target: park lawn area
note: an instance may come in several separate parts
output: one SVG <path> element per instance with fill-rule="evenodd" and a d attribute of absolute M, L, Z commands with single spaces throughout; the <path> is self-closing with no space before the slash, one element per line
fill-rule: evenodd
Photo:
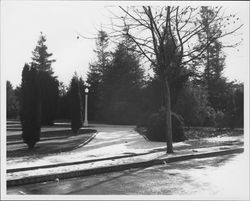
<path fill-rule="evenodd" d="M 56 154 L 63 152 L 67 152 L 73 150 L 82 146 L 92 139 L 95 135 L 97 131 L 93 129 L 80 129 L 78 134 L 73 134 L 70 129 L 56 130 L 54 131 L 52 127 L 50 131 L 42 131 L 40 135 L 40 141 L 36 143 L 35 147 L 32 149 L 28 149 L 28 146 L 22 142 L 21 137 L 21 132 L 16 135 L 7 135 L 7 157 L 36 157 L 34 158 L 40 157 L 44 157 L 45 155 Z"/>

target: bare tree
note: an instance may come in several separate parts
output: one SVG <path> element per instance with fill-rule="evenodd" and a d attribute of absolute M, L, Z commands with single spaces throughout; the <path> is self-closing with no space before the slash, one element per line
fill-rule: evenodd
<path fill-rule="evenodd" d="M 238 19 L 235 15 L 225 16 L 221 6 L 212 8 L 215 14 L 212 19 L 209 19 L 208 24 L 217 23 L 221 31 L 212 34 L 206 42 L 206 45 L 199 48 L 198 49 L 195 43 L 197 40 L 198 34 L 206 31 L 206 27 L 202 24 L 197 22 L 200 16 L 199 12 L 199 8 L 173 6 L 159 7 L 152 7 L 148 6 L 136 7 L 132 6 L 127 8 L 121 7 L 122 12 L 122 16 L 115 15 L 113 19 L 110 35 L 116 38 L 125 35 L 131 39 L 136 44 L 138 53 L 146 58 L 152 65 L 154 69 L 158 74 L 162 83 L 162 92 L 164 95 L 164 105 L 166 109 L 166 131 L 167 153 L 172 153 L 173 151 L 172 141 L 171 114 L 171 107 L 170 88 L 171 72 L 177 68 L 183 68 L 190 62 L 196 59 L 199 59 L 202 54 L 213 41 L 233 34 L 242 27 L 243 24 L 235 23 Z M 233 46 L 237 44 L 237 42 L 230 45 Z M 119 22 L 114 22 L 114 20 L 119 20 Z"/>

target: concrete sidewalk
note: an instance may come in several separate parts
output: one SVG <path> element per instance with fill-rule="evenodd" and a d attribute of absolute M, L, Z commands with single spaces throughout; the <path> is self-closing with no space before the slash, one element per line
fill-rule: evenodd
<path fill-rule="evenodd" d="M 95 174 L 132 168 L 142 167 L 188 159 L 206 157 L 210 157 L 224 154 L 239 153 L 243 152 L 243 136 L 207 138 L 199 140 L 188 140 L 184 142 L 174 143 L 174 149 L 175 153 L 171 154 L 166 154 L 166 147 L 165 143 L 148 141 L 134 130 L 134 126 L 119 126 L 97 125 L 91 125 L 91 128 L 97 129 L 98 133 L 94 139 L 88 144 L 78 149 L 69 152 L 65 152 L 58 154 L 41 157 L 38 156 L 34 158 L 7 158 L 7 186 L 21 185 L 40 182 L 44 182 L 53 180 L 58 182 L 61 179 Z"/>

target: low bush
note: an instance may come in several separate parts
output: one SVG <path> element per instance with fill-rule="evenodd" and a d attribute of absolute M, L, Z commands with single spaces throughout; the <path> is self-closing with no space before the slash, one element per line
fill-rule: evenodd
<path fill-rule="evenodd" d="M 159 112 L 151 114 L 149 117 L 147 122 L 145 126 L 146 127 L 146 131 L 145 134 L 149 140 L 156 141 L 166 141 L 166 113 L 164 109 L 161 109 Z M 179 115 L 175 113 L 172 112 L 171 114 L 172 120 L 172 132 L 173 142 L 178 142 L 183 141 L 187 139 L 184 133 L 184 122 L 183 118 Z"/>

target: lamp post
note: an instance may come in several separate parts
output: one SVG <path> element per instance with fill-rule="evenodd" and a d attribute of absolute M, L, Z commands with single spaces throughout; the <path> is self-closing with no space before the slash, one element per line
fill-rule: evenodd
<path fill-rule="evenodd" d="M 87 106 L 88 102 L 87 104 L 88 98 L 88 94 L 89 90 L 86 86 L 85 91 L 85 113 L 84 124 L 82 125 L 87 126 L 88 126 L 88 122 L 87 115 L 88 111 L 87 110 Z"/>

